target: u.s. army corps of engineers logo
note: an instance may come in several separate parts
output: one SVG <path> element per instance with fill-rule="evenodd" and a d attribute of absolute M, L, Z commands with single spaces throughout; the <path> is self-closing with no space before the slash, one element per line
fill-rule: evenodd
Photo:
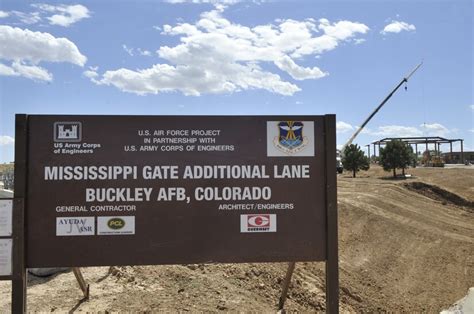
<path fill-rule="evenodd" d="M 314 156 L 314 121 L 267 121 L 267 156 Z"/>
<path fill-rule="evenodd" d="M 81 142 L 82 138 L 82 122 L 54 122 L 54 142 Z"/>

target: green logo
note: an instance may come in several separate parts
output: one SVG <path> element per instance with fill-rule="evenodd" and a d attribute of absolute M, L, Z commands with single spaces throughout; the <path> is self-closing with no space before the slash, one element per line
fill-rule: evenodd
<path fill-rule="evenodd" d="M 125 226 L 125 222 L 123 219 L 119 218 L 111 218 L 107 223 L 108 227 L 112 229 L 119 230 L 117 229 L 121 229 Z"/>

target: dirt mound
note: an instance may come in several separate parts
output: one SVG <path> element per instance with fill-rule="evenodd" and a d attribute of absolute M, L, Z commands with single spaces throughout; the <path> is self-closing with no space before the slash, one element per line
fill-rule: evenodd
<path fill-rule="evenodd" d="M 114 304 L 117 309 L 125 309 L 135 311 L 152 310 L 158 308 L 165 311 L 214 311 L 218 310 L 229 311 L 253 310 L 259 312 L 265 312 L 269 310 L 277 310 L 279 297 L 281 293 L 281 286 L 288 263 L 281 263 L 259 264 L 250 263 L 248 264 L 198 264 L 167 266 L 111 267 L 109 280 L 118 284 L 141 287 L 142 289 L 130 289 L 128 293 L 115 300 Z M 325 306 L 323 272 L 309 272 L 305 270 L 306 263 L 299 263 L 290 286 L 287 303 L 285 308 L 289 311 L 325 311 Z M 348 311 L 354 311 L 349 307 L 342 304 L 341 309 Z M 135 302 L 138 298 L 142 302 Z"/>
<path fill-rule="evenodd" d="M 356 295 L 362 302 L 350 297 L 345 301 L 359 312 L 438 312 L 447 307 L 465 294 L 466 289 L 474 285 L 474 214 L 453 205 L 444 206 L 441 202 L 410 191 L 401 182 L 367 178 L 354 179 L 338 178 L 339 228 L 341 286 L 350 287 L 350 292 Z M 455 180 L 451 180 L 450 190 Z M 445 172 L 445 176 L 452 174 Z"/>
<path fill-rule="evenodd" d="M 82 268 L 83 275 L 90 287 L 90 299 L 84 300 L 72 272 L 57 274 L 47 278 L 28 276 L 28 310 L 32 312 L 112 312 L 212 312 L 222 311 L 231 312 L 277 312 L 281 286 L 288 263 L 270 263 L 268 264 L 202 264 L 155 266 L 123 266 Z M 307 271 L 308 263 L 298 263 L 291 283 L 285 308 L 289 312 L 304 312 L 317 311 L 324 312 L 325 304 L 323 263 L 310 263 L 321 269 Z M 0 313 L 8 313 L 10 308 L 9 302 L 11 290 L 10 282 L 0 282 Z M 345 295 L 343 291 L 340 309 L 344 312 L 355 312 L 353 308 L 344 303 Z"/>
<path fill-rule="evenodd" d="M 410 182 L 403 185 L 408 189 L 414 191 L 437 201 L 440 201 L 444 204 L 450 204 L 466 208 L 469 212 L 474 212 L 474 202 L 467 200 L 460 196 L 437 186 L 421 182 Z"/>

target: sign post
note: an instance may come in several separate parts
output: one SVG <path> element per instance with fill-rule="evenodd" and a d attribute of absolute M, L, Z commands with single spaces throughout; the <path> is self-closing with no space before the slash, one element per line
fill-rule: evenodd
<path fill-rule="evenodd" d="M 326 219 L 327 233 L 326 242 L 327 240 L 326 276 L 326 311 L 329 313 L 339 313 L 339 279 L 338 256 L 338 223 L 337 200 L 337 179 L 335 171 L 336 167 L 336 125 L 334 116 L 325 116 L 325 137 L 326 141 L 325 146 L 325 169 L 326 173 L 325 177 L 326 183 L 326 208 L 327 214 Z"/>
<path fill-rule="evenodd" d="M 16 115 L 15 138 L 15 162 L 14 177 L 15 175 L 13 218 L 13 257 L 12 294 L 12 313 L 26 313 L 26 288 L 27 280 L 25 250 L 25 209 L 27 196 L 28 146 L 28 120 L 27 115 Z"/>
<path fill-rule="evenodd" d="M 13 308 L 15 313 L 26 311 L 26 268 L 209 263 L 326 261 L 327 310 L 337 314 L 338 300 L 336 169 L 335 116 L 79 116 L 17 115 L 16 140 L 13 278 Z M 86 293 L 86 285 L 83 281 L 80 288 Z"/>

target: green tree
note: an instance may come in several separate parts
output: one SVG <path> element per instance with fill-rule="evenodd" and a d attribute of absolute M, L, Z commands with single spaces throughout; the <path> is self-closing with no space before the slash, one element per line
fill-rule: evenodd
<path fill-rule="evenodd" d="M 413 165 L 416 160 L 416 156 L 412 148 L 409 144 L 405 143 L 404 142 L 405 146 L 402 151 L 402 158 L 400 167 L 402 170 L 402 175 L 405 176 L 405 169 L 409 167 L 411 165 Z"/>
<path fill-rule="evenodd" d="M 382 166 L 385 171 L 393 170 L 393 177 L 396 177 L 396 168 L 402 169 L 403 175 L 405 169 L 410 165 L 413 159 L 413 151 L 410 145 L 406 143 L 399 140 L 393 140 L 388 142 L 385 148 L 380 148 L 380 162 Z"/>
<path fill-rule="evenodd" d="M 352 171 L 353 177 L 356 178 L 356 173 L 360 170 L 368 170 L 370 166 L 369 163 L 369 158 L 365 156 L 363 152 L 358 145 L 351 144 L 345 147 L 344 152 L 342 159 L 342 163 L 345 170 Z"/>

